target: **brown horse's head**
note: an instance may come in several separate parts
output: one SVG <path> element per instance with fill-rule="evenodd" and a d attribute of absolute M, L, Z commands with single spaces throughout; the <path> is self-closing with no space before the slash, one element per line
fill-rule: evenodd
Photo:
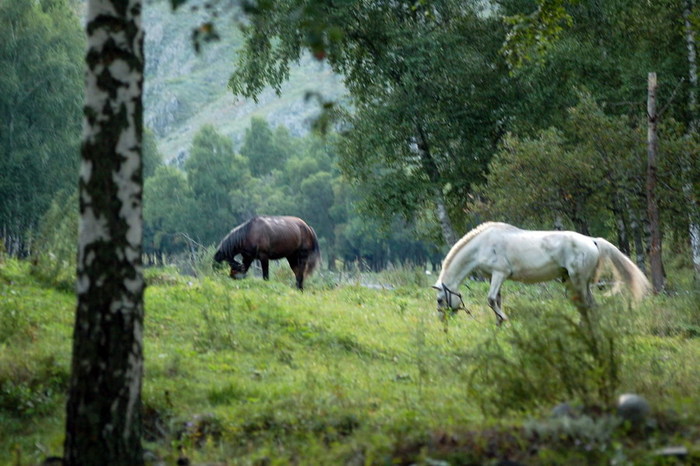
<path fill-rule="evenodd" d="M 233 279 L 241 279 L 245 278 L 245 275 L 247 271 L 242 263 L 240 263 L 233 259 L 227 261 L 229 264 L 231 268 L 229 276 Z"/>
<path fill-rule="evenodd" d="M 244 278 L 246 271 L 244 265 L 233 258 L 228 256 L 220 247 L 216 252 L 213 258 L 214 261 L 212 265 L 214 269 L 218 269 L 222 266 L 221 264 L 224 260 L 229 264 L 231 269 L 229 274 L 231 278 L 236 279 Z"/>

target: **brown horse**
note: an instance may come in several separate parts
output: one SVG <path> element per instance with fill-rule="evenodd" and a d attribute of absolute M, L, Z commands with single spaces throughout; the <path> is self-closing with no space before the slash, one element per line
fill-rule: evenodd
<path fill-rule="evenodd" d="M 303 290 L 303 284 L 304 278 L 312 273 L 320 259 L 320 252 L 317 237 L 313 229 L 299 218 L 290 216 L 257 216 L 234 228 L 220 243 L 214 256 L 214 260 L 219 263 L 226 259 L 231 268 L 230 275 L 233 279 L 242 278 L 249 268 L 253 260 L 258 259 L 262 266 L 263 279 L 269 280 L 269 260 L 287 259 L 291 268 L 295 275 L 297 287 Z M 242 263 L 237 262 L 234 257 L 239 254 L 242 256 Z"/>

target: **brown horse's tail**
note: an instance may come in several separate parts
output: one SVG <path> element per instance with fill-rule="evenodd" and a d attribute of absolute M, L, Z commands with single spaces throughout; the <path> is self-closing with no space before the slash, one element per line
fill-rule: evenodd
<path fill-rule="evenodd" d="M 313 228 L 307 225 L 310 231 L 312 240 L 312 248 L 307 260 L 304 275 L 307 276 L 312 274 L 320 262 L 321 258 L 320 249 L 318 239 L 316 234 Z"/>
<path fill-rule="evenodd" d="M 607 262 L 613 265 L 613 272 L 616 278 L 620 278 L 625 282 L 635 302 L 639 302 L 650 290 L 651 286 L 644 274 L 636 265 L 615 246 L 603 238 L 596 238 L 595 242 L 601 254 L 598 266 L 598 274 L 603 263 Z"/>

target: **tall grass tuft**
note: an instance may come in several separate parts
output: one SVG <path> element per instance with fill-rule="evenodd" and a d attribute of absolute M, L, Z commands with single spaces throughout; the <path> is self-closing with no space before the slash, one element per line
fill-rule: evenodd
<path fill-rule="evenodd" d="M 564 309 L 539 303 L 522 313 L 517 321 L 511 321 L 501 329 L 488 335 L 474 350 L 474 364 L 471 374 L 472 394 L 480 403 L 482 411 L 489 415 L 523 411 L 564 401 L 573 401 L 587 408 L 611 409 L 618 390 L 625 343 L 629 335 L 623 322 L 621 306 L 610 301 L 583 314 L 578 314 L 572 309 Z"/>

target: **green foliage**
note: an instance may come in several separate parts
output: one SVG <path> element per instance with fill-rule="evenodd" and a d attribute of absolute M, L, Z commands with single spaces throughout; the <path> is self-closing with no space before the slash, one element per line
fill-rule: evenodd
<path fill-rule="evenodd" d="M 192 236 L 201 244 L 211 244 L 219 241 L 235 224 L 240 223 L 252 214 L 252 207 L 247 201 L 248 197 L 246 192 L 250 182 L 250 175 L 245 159 L 233 152 L 232 141 L 219 133 L 211 126 L 203 126 L 193 140 L 191 153 L 185 164 L 188 183 L 192 190 L 194 201 L 194 209 L 191 213 L 191 226 Z"/>
<path fill-rule="evenodd" d="M 629 343 L 629 336 L 621 332 L 625 327 L 622 315 L 624 311 L 610 303 L 577 317 L 569 310 L 541 305 L 536 306 L 519 305 L 529 317 L 522 319 L 482 342 L 474 351 L 474 365 L 470 390 L 485 412 L 497 414 L 515 410 L 526 411 L 542 404 L 551 406 L 559 402 L 574 401 L 589 409 L 593 408 L 612 409 L 615 395 L 619 392 L 621 367 L 625 356 L 623 350 Z M 486 390 L 487 385 L 500 387 L 497 391 Z"/>
<path fill-rule="evenodd" d="M 260 118 L 252 117 L 250 127 L 246 130 L 240 154 L 247 158 L 250 169 L 253 176 L 258 177 L 269 174 L 275 168 L 281 167 L 288 156 L 287 148 L 277 144 L 273 137 L 273 133 L 268 123 L 264 120 Z"/>
<path fill-rule="evenodd" d="M 352 97 L 352 113 L 346 113 L 340 156 L 344 173 L 357 183 L 371 213 L 390 222 L 397 213 L 410 220 L 418 210 L 432 208 L 436 190 L 445 191 L 456 212 L 464 195 L 473 183 L 480 180 L 506 108 L 511 102 L 506 97 L 513 90 L 505 79 L 505 68 L 497 53 L 504 33 L 493 15 L 482 14 L 479 3 L 446 1 L 401 5 L 384 2 L 351 2 L 315 8 L 314 1 L 306 2 L 300 17 L 297 2 L 276 2 L 274 10 L 254 17 L 250 27 L 245 30 L 246 42 L 239 59 L 239 65 L 229 83 L 235 93 L 255 97 L 267 83 L 278 89 L 291 63 L 297 61 L 303 48 L 319 51 L 313 44 L 318 44 L 332 69 L 343 76 Z"/>
<path fill-rule="evenodd" d="M 158 151 L 157 144 L 157 140 L 153 132 L 149 129 L 145 127 L 143 135 L 142 153 L 143 175 L 144 180 L 153 176 L 157 168 L 163 164 L 162 156 Z"/>
<path fill-rule="evenodd" d="M 346 263 L 353 262 L 363 271 L 371 270 L 376 272 L 384 269 L 390 264 L 396 267 L 405 266 L 427 266 L 429 262 L 435 265 L 442 259 L 441 255 L 430 243 L 416 238 L 416 225 L 397 219 L 388 226 L 379 221 L 364 219 L 356 215 L 351 215 L 345 223 L 337 227 L 337 253 Z"/>
<path fill-rule="evenodd" d="M 614 218 L 623 223 L 631 211 L 636 211 L 638 219 L 644 216 L 644 148 L 640 132 L 630 126 L 627 118 L 607 116 L 587 92 L 581 92 L 578 105 L 569 109 L 567 117 L 558 127 L 540 131 L 535 138 L 520 138 L 510 134 L 503 138 L 500 149 L 491 160 L 487 182 L 476 190 L 476 200 L 473 204 L 474 211 L 491 218 L 504 218 L 521 225 L 552 225 L 562 220 L 579 232 L 588 233 L 593 219 Z"/>
<path fill-rule="evenodd" d="M 559 216 L 566 218 L 578 231 L 587 232 L 586 219 L 592 217 L 600 203 L 596 196 L 600 193 L 595 189 L 603 176 L 602 167 L 585 154 L 578 151 L 566 149 L 561 133 L 553 129 L 541 133 L 537 140 L 519 140 L 509 137 L 504 138 L 502 150 L 492 160 L 487 185 L 480 192 L 483 198 L 494 199 L 494 209 L 486 215 L 491 218 L 507 218 L 519 224 L 534 220 L 536 224 L 552 225 Z"/>
<path fill-rule="evenodd" d="M 559 39 L 564 28 L 572 26 L 573 20 L 564 7 L 568 3 L 573 3 L 577 1 L 555 0 L 537 0 L 537 10 L 528 15 L 520 14 L 504 18 L 505 22 L 511 27 L 503 46 L 503 52 L 510 66 L 517 69 L 522 66 L 525 62 L 533 60 L 542 60 L 545 53 L 550 46 Z"/>
<path fill-rule="evenodd" d="M 3 357 L 0 361 L 0 419 L 7 418 L 25 419 L 39 418 L 53 412 L 57 407 L 59 402 L 68 386 L 69 374 L 65 367 L 57 362 L 52 355 L 44 356 L 33 354 L 28 364 L 18 364 Z"/>
<path fill-rule="evenodd" d="M 41 220 L 38 233 L 33 242 L 34 246 L 32 254 L 32 273 L 39 278 L 52 286 L 68 290 L 74 290 L 76 274 L 76 261 L 78 238 L 78 195 L 76 190 L 58 193 Z"/>
<path fill-rule="evenodd" d="M 159 166 L 153 176 L 145 180 L 143 200 L 144 232 L 144 250 L 147 254 L 159 251 L 179 252 L 187 247 L 186 239 L 181 234 L 188 232 L 192 223 L 191 217 L 194 213 L 193 193 L 185 174 L 180 170 L 171 166 Z"/>
<path fill-rule="evenodd" d="M 522 83 L 525 91 L 520 96 L 520 105 L 514 108 L 512 130 L 527 133 L 558 124 L 563 118 L 568 108 L 576 105 L 578 88 L 588 88 L 596 100 L 607 103 L 606 113 L 619 115 L 644 116 L 647 72 L 654 71 L 662 78 L 659 97 L 669 101 L 663 119 L 670 117 L 687 122 L 688 96 L 685 89 L 671 99 L 678 85 L 688 74 L 688 56 L 683 34 L 683 2 L 678 0 L 659 2 L 637 2 L 626 0 L 611 0 L 607 2 L 547 0 L 532 2 L 500 0 L 506 16 L 515 18 L 516 24 L 509 34 L 513 52 L 509 59 L 525 58 L 513 78 Z"/>
<path fill-rule="evenodd" d="M 0 2 L 0 67 L 3 71 L 0 77 L 0 175 L 0 224 L 9 238 L 22 239 L 27 231 L 34 229 L 56 192 L 73 187 L 77 176 L 78 144 L 80 131 L 83 75 L 82 60 L 84 41 L 77 16 L 64 0 L 23 2 L 7 1 Z"/>

